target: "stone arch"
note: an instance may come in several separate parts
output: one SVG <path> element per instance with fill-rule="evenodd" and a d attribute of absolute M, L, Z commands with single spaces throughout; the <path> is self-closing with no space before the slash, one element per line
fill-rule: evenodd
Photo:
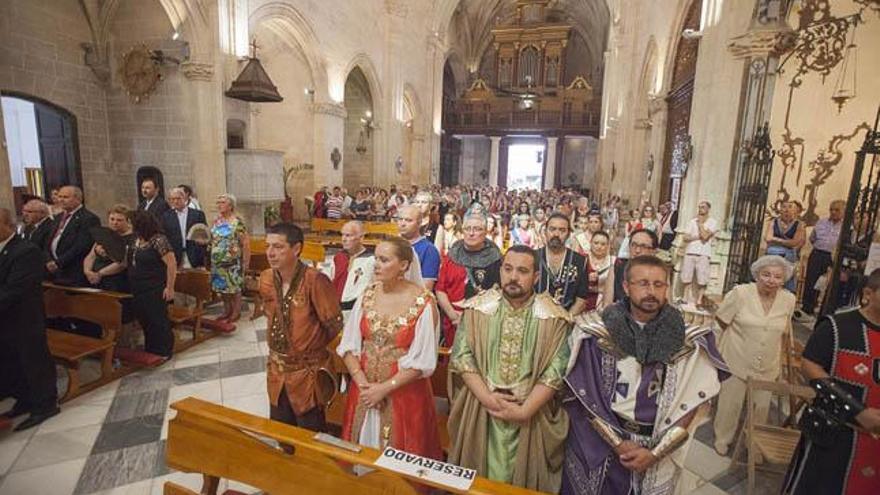
<path fill-rule="evenodd" d="M 376 122 L 380 122 L 383 118 L 382 111 L 383 107 L 382 102 L 382 98 L 383 92 L 377 70 L 369 56 L 362 52 L 354 56 L 347 65 L 343 72 L 346 83 L 354 70 L 358 68 L 367 81 L 372 101 L 373 113 L 373 117 Z"/>
<path fill-rule="evenodd" d="M 308 64 L 316 93 L 314 98 L 318 101 L 327 101 L 329 97 L 328 77 L 325 62 L 318 52 L 319 42 L 317 36 L 309 23 L 295 7 L 283 2 L 271 2 L 262 5 L 249 14 L 249 31 L 253 33 L 260 24 L 264 24 L 286 42 L 291 47 L 300 51 Z"/>
<path fill-rule="evenodd" d="M 209 26 L 208 0 L 157 0 L 166 14 L 171 28 L 182 32 L 191 45 L 191 52 L 198 55 L 210 53 L 210 44 L 213 39 L 210 35 Z M 120 4 L 123 0 L 108 0 L 101 4 L 98 12 L 88 12 L 88 7 L 84 7 L 91 18 L 98 21 L 91 26 L 96 44 L 102 49 L 108 43 L 112 22 Z"/>
<path fill-rule="evenodd" d="M 363 186 L 374 184 L 376 176 L 375 167 L 376 147 L 379 141 L 374 131 L 374 127 L 379 120 L 375 112 L 377 106 L 373 91 L 367 76 L 360 66 L 354 66 L 348 74 L 345 81 L 343 104 L 347 113 L 344 122 L 342 176 L 343 185 L 351 191 Z"/>

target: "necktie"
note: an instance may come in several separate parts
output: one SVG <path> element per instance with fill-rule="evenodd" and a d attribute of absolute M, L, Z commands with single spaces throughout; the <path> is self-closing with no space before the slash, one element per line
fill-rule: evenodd
<path fill-rule="evenodd" d="M 62 219 L 57 228 L 53 236 L 53 240 L 59 237 L 63 231 L 63 230 L 71 216 L 69 212 L 64 212 Z"/>

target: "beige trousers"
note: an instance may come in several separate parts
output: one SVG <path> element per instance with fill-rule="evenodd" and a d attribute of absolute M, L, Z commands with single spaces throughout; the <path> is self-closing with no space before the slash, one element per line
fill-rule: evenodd
<path fill-rule="evenodd" d="M 715 444 L 721 446 L 730 447 L 734 439 L 742 412 L 747 390 L 747 385 L 746 381 L 732 374 L 728 379 L 722 382 L 714 422 Z M 769 412 L 769 406 L 772 395 L 769 391 L 755 391 L 753 398 L 753 403 L 755 407 L 755 419 L 759 422 L 766 422 Z"/>

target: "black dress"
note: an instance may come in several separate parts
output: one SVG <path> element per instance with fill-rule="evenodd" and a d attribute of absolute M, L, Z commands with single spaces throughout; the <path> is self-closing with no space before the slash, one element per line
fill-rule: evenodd
<path fill-rule="evenodd" d="M 174 339 L 167 314 L 167 305 L 163 297 L 163 293 L 167 280 L 166 265 L 162 257 L 173 250 L 165 235 L 157 234 L 144 245 L 140 246 L 136 244 L 129 250 L 128 275 L 132 296 L 132 307 L 135 316 L 143 328 L 145 340 L 145 350 L 150 353 L 165 357 L 172 357 Z"/>
<path fill-rule="evenodd" d="M 97 287 L 103 290 L 127 293 L 130 292 L 128 277 L 124 271 L 116 274 L 102 277 Z M 100 255 L 96 253 L 95 260 L 92 266 L 92 270 L 97 272 L 114 263 L 114 260 L 109 257 Z M 137 236 L 133 233 L 121 236 L 125 242 L 128 251 L 134 246 Z"/>

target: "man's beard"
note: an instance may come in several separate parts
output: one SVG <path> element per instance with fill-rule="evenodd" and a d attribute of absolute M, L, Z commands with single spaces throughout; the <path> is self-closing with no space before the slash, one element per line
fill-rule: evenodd
<path fill-rule="evenodd" d="M 517 284 L 513 283 L 509 283 L 504 285 L 502 290 L 505 296 L 509 299 L 519 299 L 528 294 L 528 290 Z"/>
<path fill-rule="evenodd" d="M 643 298 L 637 302 L 631 299 L 630 302 L 631 304 L 640 310 L 649 313 L 658 312 L 663 305 L 661 301 L 655 297 L 651 296 L 648 296 Z M 655 303 L 655 309 L 649 309 L 645 303 Z"/>
<path fill-rule="evenodd" d="M 564 243 L 560 238 L 556 237 L 551 237 L 548 241 L 547 245 L 553 250 L 558 250 L 564 247 Z"/>

